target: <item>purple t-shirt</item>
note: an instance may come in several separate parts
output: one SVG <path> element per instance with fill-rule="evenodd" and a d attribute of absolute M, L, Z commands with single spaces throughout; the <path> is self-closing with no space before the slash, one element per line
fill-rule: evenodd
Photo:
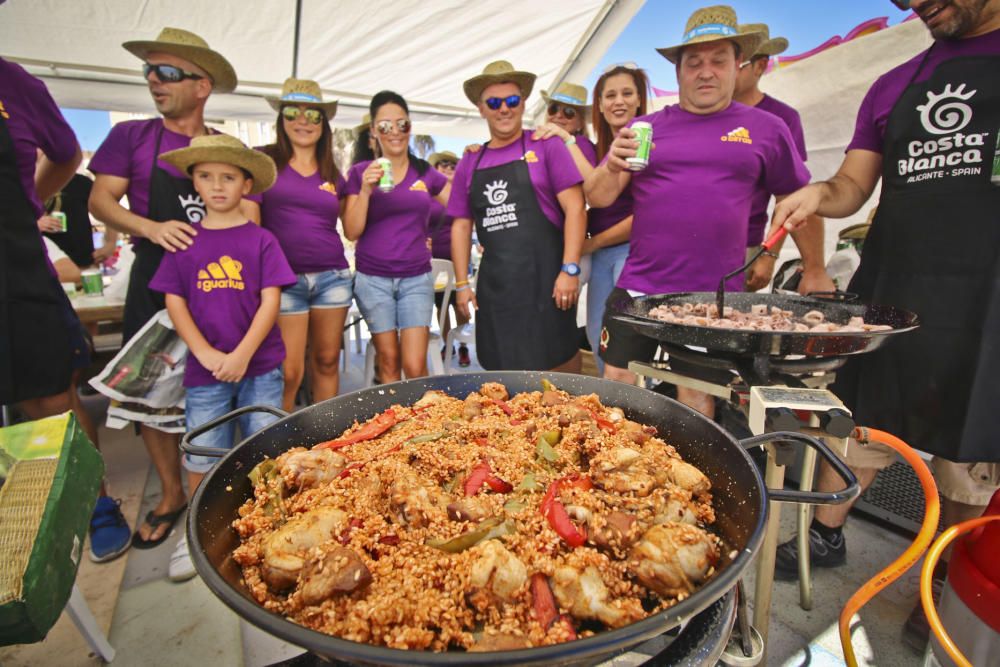
<path fill-rule="evenodd" d="M 576 144 L 584 156 L 593 167 L 597 165 L 596 147 L 592 141 L 586 136 L 582 134 L 575 135 Z"/>
<path fill-rule="evenodd" d="M 310 176 L 303 176 L 287 164 L 279 173 L 273 186 L 262 194 L 261 215 L 262 227 L 274 233 L 292 269 L 297 273 L 306 273 L 347 269 L 349 265 L 345 256 L 343 243 L 337 231 L 337 220 L 340 213 L 340 197 L 344 191 L 345 183 L 344 178 L 338 178 L 336 183 L 325 182 L 318 171 Z"/>
<path fill-rule="evenodd" d="M 432 200 L 429 219 L 429 231 L 432 241 L 432 258 L 451 260 L 451 231 L 453 218 L 447 215 L 445 207 L 436 200 Z"/>
<path fill-rule="evenodd" d="M 692 114 L 675 105 L 638 119 L 652 123 L 654 145 L 647 168 L 631 175 L 634 217 L 629 253 L 617 287 L 648 294 L 693 291 L 715 291 L 721 277 L 743 263 L 751 201 L 757 190 L 786 195 L 808 183 L 809 175 L 785 123 L 773 115 L 735 102 L 722 111 L 707 115 Z M 742 289 L 742 276 L 735 276 L 726 287 L 736 292 Z"/>
<path fill-rule="evenodd" d="M 431 203 L 448 182 L 446 176 L 429 167 L 421 177 L 411 163 L 404 178 L 397 180 L 393 190 L 386 194 L 374 187 L 369 202 L 365 229 L 358 241 L 355 252 L 356 270 L 369 275 L 398 278 L 411 277 L 429 272 L 431 255 L 426 243 L 428 237 Z M 357 195 L 361 189 L 361 176 L 371 161 L 364 161 L 354 165 L 350 171 L 344 191 L 345 195 Z"/>
<path fill-rule="evenodd" d="M 165 128 L 161 118 L 125 121 L 113 126 L 104 141 L 92 157 L 88 169 L 95 174 L 104 174 L 129 179 L 126 193 L 130 211 L 145 218 L 149 212 L 149 192 L 157 134 L 162 129 L 163 133 L 159 148 L 160 154 L 189 146 L 191 137 L 173 132 Z M 187 176 L 161 160 L 157 164 L 173 176 L 180 178 Z"/>
<path fill-rule="evenodd" d="M 560 230 L 564 227 L 564 213 L 556 197 L 559 193 L 583 182 L 582 178 L 565 143 L 557 140 L 532 140 L 530 131 L 523 133 L 524 153 L 520 139 L 499 149 L 487 148 L 476 153 L 468 152 L 463 155 L 457 167 L 447 208 L 448 214 L 455 218 L 472 218 L 470 199 L 471 179 L 478 160 L 479 168 L 483 169 L 509 163 L 524 157 L 540 208 L 548 220 Z"/>
<path fill-rule="evenodd" d="M 193 244 L 187 250 L 165 254 L 155 275 L 149 285 L 150 289 L 184 298 L 198 330 L 215 349 L 227 353 L 234 350 L 246 334 L 261 304 L 261 291 L 268 287 L 282 287 L 296 283 L 296 277 L 289 266 L 274 235 L 250 222 L 240 226 L 224 229 L 208 229 L 199 223 L 192 224 L 198 233 Z M 254 377 L 268 372 L 279 366 L 286 352 L 276 323 L 253 355 L 246 372 L 246 377 Z M 193 354 L 188 354 L 183 385 L 190 387 L 209 385 L 219 382 L 198 361 Z"/>
<path fill-rule="evenodd" d="M 886 127 L 891 111 L 912 79 L 916 83 L 928 79 L 937 67 L 944 62 L 959 57 L 1000 55 L 1000 29 L 969 39 L 936 41 L 928 54 L 926 50 L 877 79 L 864 98 L 857 117 L 854 135 L 846 151 L 859 149 L 882 153 Z M 919 75 L 914 78 L 919 67 Z"/>
<path fill-rule="evenodd" d="M 756 109 L 768 112 L 782 119 L 789 129 L 798 152 L 803 161 L 808 160 L 803 129 L 799 113 L 792 107 L 770 96 L 765 94 L 761 102 L 756 105 Z M 765 191 L 759 191 L 753 198 L 747 243 L 748 247 L 759 245 L 763 240 L 765 230 L 768 222 L 767 207 L 772 194 Z"/>
<path fill-rule="evenodd" d="M 591 208 L 587 210 L 588 220 L 588 233 L 593 236 L 610 228 L 632 214 L 634 202 L 632 196 L 630 183 L 612 204 L 603 208 Z"/>
<path fill-rule="evenodd" d="M 36 193 L 34 179 L 36 160 L 36 150 L 40 149 L 52 162 L 65 163 L 74 157 L 78 146 L 75 134 L 64 118 L 42 81 L 29 74 L 19 65 L 0 58 L 0 111 L 4 116 L 13 143 L 15 158 L 25 196 L 38 218 L 44 213 L 44 208 Z"/>

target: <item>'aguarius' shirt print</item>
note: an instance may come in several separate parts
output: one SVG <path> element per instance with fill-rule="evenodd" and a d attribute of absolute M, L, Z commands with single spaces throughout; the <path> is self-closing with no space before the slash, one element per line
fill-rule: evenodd
<path fill-rule="evenodd" d="M 430 271 L 431 252 L 427 246 L 431 201 L 448 184 L 445 176 L 430 167 L 420 176 L 411 163 L 403 179 L 397 179 L 393 191 L 386 193 L 374 187 L 369 200 L 366 226 L 355 248 L 356 270 L 365 274 L 383 277 L 401 278 L 418 276 Z M 344 191 L 345 195 L 358 195 L 361 188 L 361 176 L 371 161 L 363 161 L 351 167 Z"/>
<path fill-rule="evenodd" d="M 233 351 L 242 340 L 261 304 L 261 291 L 268 287 L 282 287 L 296 283 L 296 279 L 274 236 L 251 222 L 240 226 L 224 229 L 207 229 L 197 223 L 193 225 L 197 233 L 193 244 L 187 250 L 165 254 L 149 288 L 184 298 L 196 326 L 212 347 L 226 353 Z M 285 349 L 276 324 L 254 354 L 247 368 L 246 377 L 254 377 L 268 372 L 279 366 L 285 357 Z M 214 384 L 218 381 L 201 365 L 193 354 L 188 354 L 183 385 L 190 387 Z"/>

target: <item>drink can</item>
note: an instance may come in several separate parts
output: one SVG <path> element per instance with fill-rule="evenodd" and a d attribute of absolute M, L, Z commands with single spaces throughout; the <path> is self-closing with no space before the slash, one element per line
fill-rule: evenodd
<path fill-rule="evenodd" d="M 81 272 L 82 282 L 84 294 L 91 296 L 98 296 L 103 294 L 103 277 L 101 273 L 98 269 L 88 269 Z"/>
<path fill-rule="evenodd" d="M 394 184 L 391 163 L 387 158 L 379 158 L 378 161 L 383 170 L 383 174 L 380 179 L 378 185 L 379 190 L 384 193 L 391 192 L 394 188 Z"/>
<path fill-rule="evenodd" d="M 60 232 L 67 232 L 68 230 L 67 217 L 65 213 L 60 211 L 54 211 L 49 215 L 60 222 L 61 227 Z"/>
<path fill-rule="evenodd" d="M 639 142 L 635 157 L 625 158 L 630 170 L 635 171 L 639 171 L 643 169 L 648 165 L 651 151 L 653 134 L 651 123 L 640 121 L 632 124 L 631 128 L 635 134 L 635 140 Z"/>
<path fill-rule="evenodd" d="M 994 185 L 1000 186 L 1000 129 L 998 129 L 996 146 L 992 164 L 991 183 Z"/>

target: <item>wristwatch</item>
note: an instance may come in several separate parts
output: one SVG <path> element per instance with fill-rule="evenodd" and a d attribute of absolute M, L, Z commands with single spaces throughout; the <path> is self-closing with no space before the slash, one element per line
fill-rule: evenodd
<path fill-rule="evenodd" d="M 567 263 L 562 265 L 561 266 L 561 271 L 572 277 L 580 276 L 581 270 L 579 264 L 575 263 Z"/>

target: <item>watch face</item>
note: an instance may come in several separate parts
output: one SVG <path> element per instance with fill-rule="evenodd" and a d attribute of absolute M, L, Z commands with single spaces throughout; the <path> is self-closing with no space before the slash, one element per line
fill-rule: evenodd
<path fill-rule="evenodd" d="M 581 270 L 578 264 L 573 263 L 569 263 L 562 266 L 562 270 L 566 273 L 571 276 L 576 276 L 580 274 Z"/>

